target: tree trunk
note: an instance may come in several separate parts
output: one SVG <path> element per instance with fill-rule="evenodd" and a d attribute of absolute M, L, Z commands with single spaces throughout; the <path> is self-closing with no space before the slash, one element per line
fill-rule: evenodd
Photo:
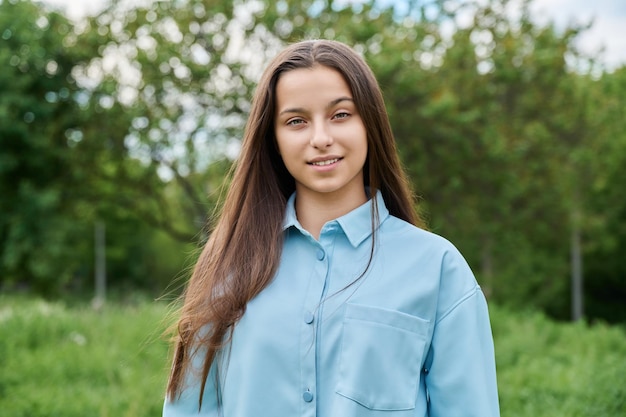
<path fill-rule="evenodd" d="M 105 224 L 101 221 L 96 221 L 95 226 L 95 237 L 94 241 L 95 247 L 95 296 L 93 303 L 94 308 L 99 309 L 102 307 L 106 299 L 106 259 L 105 246 L 106 242 L 105 237 Z"/>
<path fill-rule="evenodd" d="M 573 321 L 577 321 L 583 318 L 584 313 L 583 294 L 583 274 L 582 270 L 581 235 L 579 216 L 574 216 L 571 232 L 570 242 L 571 264 L 571 312 Z"/>

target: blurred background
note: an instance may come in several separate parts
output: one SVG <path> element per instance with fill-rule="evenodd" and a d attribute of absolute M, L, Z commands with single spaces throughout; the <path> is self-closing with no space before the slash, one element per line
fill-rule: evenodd
<path fill-rule="evenodd" d="M 383 90 L 400 153 L 431 230 L 453 241 L 467 258 L 490 302 L 500 372 L 503 415 L 626 416 L 626 336 L 626 21 L 626 5 L 621 1 L 511 0 L 300 0 L 50 1 L 0 0 L 0 416 L 157 415 L 167 374 L 167 343 L 159 336 L 167 323 L 168 304 L 180 292 L 201 244 L 207 239 L 206 227 L 230 165 L 235 160 L 255 84 L 265 63 L 287 43 L 305 38 L 328 38 L 343 41 L 360 51 L 374 71 Z M 58 370 L 47 382 L 38 377 L 43 368 Z M 52 387 L 45 395 L 33 396 L 43 383 Z"/>

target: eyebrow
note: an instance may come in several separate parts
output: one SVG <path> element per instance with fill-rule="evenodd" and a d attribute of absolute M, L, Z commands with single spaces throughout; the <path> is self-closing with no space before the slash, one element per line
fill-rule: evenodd
<path fill-rule="evenodd" d="M 326 107 L 328 109 L 342 102 L 343 101 L 349 101 L 354 102 L 354 100 L 350 97 L 346 96 L 342 96 L 329 102 Z M 284 114 L 287 113 L 302 113 L 307 111 L 303 108 L 300 107 L 296 108 L 289 108 L 282 110 L 279 114 L 279 116 Z"/>

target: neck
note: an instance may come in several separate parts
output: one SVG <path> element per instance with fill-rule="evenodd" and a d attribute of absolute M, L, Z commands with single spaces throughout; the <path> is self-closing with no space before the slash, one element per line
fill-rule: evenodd
<path fill-rule="evenodd" d="M 296 198 L 295 205 L 297 217 L 302 227 L 318 239 L 323 225 L 329 221 L 334 220 L 346 214 L 365 203 L 368 199 L 364 188 L 359 191 L 348 193 L 344 192 L 320 194 L 305 189 L 296 191 Z"/>

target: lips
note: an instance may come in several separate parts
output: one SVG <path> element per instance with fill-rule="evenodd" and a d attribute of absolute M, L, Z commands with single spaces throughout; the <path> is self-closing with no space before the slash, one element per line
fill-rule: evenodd
<path fill-rule="evenodd" d="M 319 166 L 325 166 L 333 164 L 339 161 L 344 158 L 338 157 L 332 157 L 330 158 L 317 158 L 307 163 L 310 165 Z"/>

